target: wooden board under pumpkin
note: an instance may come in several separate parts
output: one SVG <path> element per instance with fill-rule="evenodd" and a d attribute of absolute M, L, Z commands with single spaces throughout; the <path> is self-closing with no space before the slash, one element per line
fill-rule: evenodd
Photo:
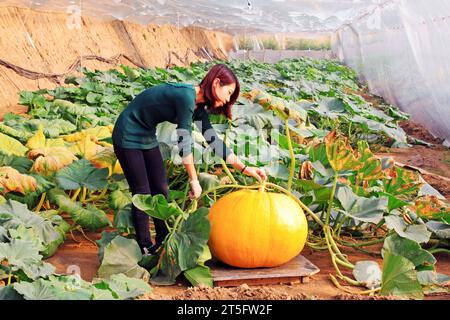
<path fill-rule="evenodd" d="M 260 285 L 277 284 L 294 283 L 307 282 L 311 276 L 319 272 L 320 269 L 300 254 L 296 257 L 288 262 L 278 267 L 269 268 L 242 269 L 229 266 L 219 261 L 212 260 L 208 265 L 210 267 L 215 287 L 216 286 L 228 287 L 233 286 L 238 286 L 245 283 L 248 285 Z"/>

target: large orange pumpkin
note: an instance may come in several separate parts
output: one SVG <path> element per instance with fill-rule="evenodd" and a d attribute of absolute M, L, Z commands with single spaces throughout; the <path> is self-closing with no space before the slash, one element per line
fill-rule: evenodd
<path fill-rule="evenodd" d="M 209 241 L 209 246 L 213 255 L 221 261 L 229 265 L 243 268 L 274 267 L 284 264 L 299 254 L 305 245 L 308 231 L 307 221 L 303 211 L 296 201 L 287 195 L 257 190 L 250 190 L 246 189 L 231 193 L 218 200 L 210 209 L 209 218 L 211 225 L 211 233 Z"/>

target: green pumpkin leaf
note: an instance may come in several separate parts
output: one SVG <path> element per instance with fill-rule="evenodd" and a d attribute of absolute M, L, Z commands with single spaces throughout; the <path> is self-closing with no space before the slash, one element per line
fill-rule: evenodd
<path fill-rule="evenodd" d="M 111 225 L 111 223 L 107 217 L 104 211 L 99 209 L 94 205 L 88 204 L 86 208 L 81 207 L 79 204 L 76 209 L 70 212 L 72 219 L 78 224 L 82 227 L 94 231 Z"/>
<path fill-rule="evenodd" d="M 213 280 L 209 267 L 200 265 L 185 271 L 184 270 L 183 274 L 190 283 L 194 286 L 205 285 L 203 286 L 213 287 Z"/>
<path fill-rule="evenodd" d="M 287 181 L 289 177 L 289 168 L 285 165 L 284 165 L 279 162 L 275 162 L 273 161 L 267 165 L 263 167 L 263 168 L 267 174 L 269 176 L 273 177 L 277 179 L 281 179 Z"/>
<path fill-rule="evenodd" d="M 31 128 L 32 131 L 36 131 L 42 126 L 44 134 L 47 138 L 56 138 L 63 134 L 67 134 L 72 132 L 76 130 L 77 128 L 75 125 L 68 121 L 63 119 L 53 119 L 49 120 L 45 119 L 26 119 L 26 127 Z"/>
<path fill-rule="evenodd" d="M 115 209 L 119 209 L 123 208 L 129 204 L 131 203 L 132 199 L 131 193 L 128 191 L 116 190 L 112 192 L 111 193 L 109 199 L 109 204 L 111 208 Z"/>
<path fill-rule="evenodd" d="M 435 234 L 441 239 L 450 239 L 450 224 L 446 223 L 443 223 L 435 221 L 430 221 L 426 223 L 427 228 Z"/>
<path fill-rule="evenodd" d="M 406 258 L 414 264 L 415 268 L 424 264 L 433 265 L 437 262 L 433 255 L 426 250 L 422 249 L 420 245 L 416 242 L 407 238 L 403 238 L 398 235 L 393 235 L 386 238 L 382 251 L 388 251 L 393 254 L 398 256 L 402 256 Z"/>
<path fill-rule="evenodd" d="M 114 216 L 114 225 L 119 231 L 129 233 L 134 233 L 134 226 L 132 217 L 131 212 L 131 206 L 132 208 L 131 202 L 124 207 L 119 209 L 115 209 Z"/>
<path fill-rule="evenodd" d="M 0 261 L 7 261 L 9 267 L 15 272 L 22 270 L 28 278 L 34 280 L 40 277 L 46 277 L 54 273 L 55 267 L 47 263 L 41 261 L 42 257 L 39 253 L 39 248 L 32 242 L 18 239 L 14 239 L 9 243 L 0 243 Z"/>
<path fill-rule="evenodd" d="M 408 205 L 411 203 L 402 200 L 388 193 L 384 192 L 379 192 L 378 194 L 379 196 L 386 197 L 388 200 L 388 211 L 390 212 L 395 209 L 397 209 Z"/>
<path fill-rule="evenodd" d="M 0 242 L 6 242 L 6 240 L 8 237 L 8 233 L 7 229 L 6 229 L 2 226 L 0 224 Z M 1 216 L 0 218 L 1 220 Z"/>
<path fill-rule="evenodd" d="M 110 291 L 111 290 L 119 299 L 124 300 L 129 299 L 133 299 L 144 294 L 150 293 L 151 289 L 150 285 L 146 282 L 140 279 L 129 277 L 123 274 L 113 274 L 109 279 L 101 280 L 108 285 Z"/>
<path fill-rule="evenodd" d="M 149 195 L 136 194 L 132 197 L 132 201 L 135 206 L 149 215 L 154 218 L 165 220 L 172 216 L 177 216 L 183 213 L 174 203 L 168 203 L 164 195 L 158 194 L 153 196 Z"/>
<path fill-rule="evenodd" d="M 178 200 L 183 200 L 185 196 L 185 193 L 183 191 L 173 190 L 169 190 L 169 202 L 175 201 Z"/>
<path fill-rule="evenodd" d="M 427 286 L 436 285 L 441 286 L 439 285 L 444 285 L 450 282 L 450 276 L 443 274 L 437 273 L 433 271 L 419 271 L 417 274 L 418 281 L 422 284 L 421 285 Z"/>
<path fill-rule="evenodd" d="M 94 285 L 93 287 L 88 290 L 92 292 L 91 300 L 117 300 L 117 296 L 112 292 L 109 290 L 105 288 L 96 288 L 98 287 Z"/>
<path fill-rule="evenodd" d="M 19 293 L 23 295 L 26 300 L 89 300 L 97 298 L 98 299 L 114 299 L 109 290 L 99 290 L 80 278 L 79 275 L 61 276 L 55 276 L 51 275 L 48 280 L 40 279 L 33 282 L 25 282 L 15 283 L 14 287 Z"/>
<path fill-rule="evenodd" d="M 115 238 L 121 234 L 117 231 L 113 231 L 109 232 L 107 231 L 103 231 L 101 234 L 101 239 L 96 241 L 97 245 L 98 243 L 99 249 L 98 254 L 100 262 L 102 262 L 104 255 L 104 251 L 106 246 Z"/>
<path fill-rule="evenodd" d="M 129 277 L 141 279 L 148 282 L 150 276 L 147 270 L 139 266 L 139 262 L 142 258 L 142 254 L 138 245 L 135 240 L 125 238 L 121 236 L 117 236 L 104 248 L 103 259 L 100 267 L 98 270 L 98 277 L 109 279 L 112 275 L 122 273 Z"/>
<path fill-rule="evenodd" d="M 85 159 L 81 159 L 67 166 L 59 171 L 56 175 L 56 180 L 61 188 L 65 190 L 74 190 L 79 188 L 84 187 L 92 191 L 101 189 L 105 188 L 108 182 L 107 179 L 109 173 L 107 168 L 98 169 L 89 161 Z"/>
<path fill-rule="evenodd" d="M 56 276 L 54 275 L 49 277 L 48 284 L 52 289 L 55 293 L 59 300 L 88 300 L 93 299 L 94 292 L 97 291 L 95 287 L 91 286 L 90 282 L 85 281 L 81 278 L 79 274 L 74 274 L 72 275 L 68 275 Z M 106 291 L 106 295 L 107 293 L 112 299 L 112 297 L 108 291 Z"/>
<path fill-rule="evenodd" d="M 19 225 L 17 229 L 9 229 L 10 238 L 12 239 L 16 239 L 31 242 L 36 249 L 37 247 L 40 253 L 44 248 L 42 241 L 38 236 L 35 231 L 31 228 L 27 228 L 23 225 Z"/>
<path fill-rule="evenodd" d="M 58 300 L 57 296 L 48 283 L 48 282 L 43 279 L 39 279 L 33 282 L 22 282 L 13 284 L 14 289 L 26 299 L 24 300 Z"/>
<path fill-rule="evenodd" d="M 114 299 L 114 298 L 109 290 L 100 290 L 98 289 L 90 283 L 82 279 L 79 274 L 72 274 L 74 275 L 52 276 L 49 279 L 49 284 L 56 293 L 59 300 L 110 300 Z"/>
<path fill-rule="evenodd" d="M 3 223 L 0 219 L 0 224 L 9 229 L 16 229 L 22 226 L 28 228 L 32 228 L 33 232 L 39 239 L 42 245 L 39 249 L 41 250 L 41 254 L 46 258 L 52 255 L 56 250 L 60 244 L 62 244 L 65 238 L 65 234 L 68 230 L 68 224 L 61 218 L 48 218 L 43 215 L 39 215 L 29 210 L 25 204 L 13 200 L 9 200 L 4 204 L 0 206 L 0 214 L 3 214 Z"/>
<path fill-rule="evenodd" d="M 405 238 L 412 240 L 418 243 L 427 243 L 429 240 L 432 233 L 427 230 L 427 226 L 423 224 L 415 225 L 409 225 L 404 221 L 402 217 L 394 215 L 390 215 L 385 217 L 386 224 L 389 229 L 395 230 L 398 235 Z"/>
<path fill-rule="evenodd" d="M 62 211 L 69 213 L 74 222 L 78 224 L 82 227 L 92 231 L 112 225 L 108 218 L 106 214 L 103 210 L 98 209 L 95 205 L 89 204 L 84 208 L 80 202 L 75 202 L 70 199 L 65 192 L 59 189 L 51 189 L 48 194 L 51 200 L 57 204 Z"/>
<path fill-rule="evenodd" d="M 203 172 L 199 173 L 198 178 L 200 184 L 202 188 L 202 192 L 208 192 L 214 188 L 220 186 L 220 181 L 218 177 L 218 176 Z"/>
<path fill-rule="evenodd" d="M 203 251 L 198 260 L 198 265 L 204 265 L 206 261 L 212 259 L 212 255 L 210 249 L 208 245 L 205 245 Z"/>
<path fill-rule="evenodd" d="M 0 301 L 9 300 L 24 300 L 22 296 L 12 287 L 14 286 L 3 286 L 5 287 L 0 287 Z"/>
<path fill-rule="evenodd" d="M 33 164 L 33 161 L 25 157 L 21 157 L 13 155 L 10 155 L 0 154 L 0 166 L 8 166 L 13 168 L 19 171 L 20 173 L 25 174 L 29 174 L 29 170 L 30 170 Z"/>
<path fill-rule="evenodd" d="M 151 281 L 153 283 L 163 285 L 175 283 L 177 276 L 184 271 L 191 269 L 197 266 L 198 260 L 204 251 L 204 247 L 207 243 L 210 233 L 210 224 L 207 217 L 209 210 L 203 207 L 190 214 L 187 220 L 183 221 L 179 230 L 172 234 L 164 244 L 163 256 L 161 258 L 159 267 L 155 276 L 152 276 Z"/>
<path fill-rule="evenodd" d="M 386 250 L 384 253 L 383 267 L 382 284 L 380 293 L 385 296 L 388 295 L 418 299 L 423 299 L 423 293 L 422 288 L 417 279 L 417 273 L 414 269 L 416 268 L 413 263 L 404 257 L 395 255 Z"/>
<path fill-rule="evenodd" d="M 38 247 L 36 247 L 34 242 L 23 240 L 18 239 L 14 239 L 9 243 L 0 243 L 0 261 L 6 260 L 8 263 L 8 265 L 12 265 L 21 268 L 35 263 L 41 261 L 42 256 L 39 253 Z"/>
<path fill-rule="evenodd" d="M 356 195 L 350 187 L 346 186 L 340 186 L 336 193 L 336 197 L 340 202 L 345 211 L 345 214 L 351 217 L 356 220 L 360 221 L 369 222 L 376 224 L 383 219 L 383 213 L 387 210 L 387 206 L 388 202 L 387 198 L 370 198 L 360 197 Z"/>

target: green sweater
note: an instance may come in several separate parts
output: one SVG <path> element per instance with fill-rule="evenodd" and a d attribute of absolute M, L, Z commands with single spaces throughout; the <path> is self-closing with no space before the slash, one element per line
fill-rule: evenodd
<path fill-rule="evenodd" d="M 224 160 L 232 152 L 217 135 L 212 126 L 209 120 L 207 111 L 203 107 L 199 107 L 194 111 L 195 106 L 196 94 L 194 86 L 190 84 L 180 83 L 166 83 L 146 89 L 135 97 L 117 118 L 112 135 L 114 145 L 128 149 L 149 149 L 160 146 L 156 137 L 156 124 L 166 121 L 177 124 L 178 146 L 180 150 L 180 156 L 184 157 L 192 153 L 192 122 L 194 121 L 215 153 Z"/>

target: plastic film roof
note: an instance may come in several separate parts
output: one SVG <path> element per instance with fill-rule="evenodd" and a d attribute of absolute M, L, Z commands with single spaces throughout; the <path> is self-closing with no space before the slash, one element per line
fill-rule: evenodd
<path fill-rule="evenodd" d="M 387 0 L 226 0 L 193 0 L 189 1 L 181 0 L 74 0 L 5 0 L 0 5 L 15 4 L 36 9 L 64 11 L 70 13 L 80 12 L 87 15 L 94 15 L 98 17 L 109 17 L 143 23 L 155 23 L 159 24 L 170 23 L 183 27 L 192 25 L 229 32 L 233 34 L 246 33 L 287 33 L 319 31 L 333 31 L 343 24 L 349 22 L 385 2 Z"/>

